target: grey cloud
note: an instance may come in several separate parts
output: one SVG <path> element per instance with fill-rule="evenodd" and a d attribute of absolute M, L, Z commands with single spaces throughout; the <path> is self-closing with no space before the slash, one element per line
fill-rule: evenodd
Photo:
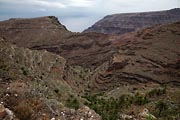
<path fill-rule="evenodd" d="M 75 31 L 81 31 L 86 28 L 90 26 L 100 19 L 106 15 L 111 14 L 117 13 L 134 12 L 151 11 L 168 9 L 180 7 L 180 1 L 178 0 L 105 0 L 52 0 L 0 0 L 0 20 L 3 20 L 16 17 L 29 17 L 27 18 L 33 17 L 46 16 L 51 15 L 56 16 L 60 19 L 62 23 L 66 25 L 70 30 Z"/>

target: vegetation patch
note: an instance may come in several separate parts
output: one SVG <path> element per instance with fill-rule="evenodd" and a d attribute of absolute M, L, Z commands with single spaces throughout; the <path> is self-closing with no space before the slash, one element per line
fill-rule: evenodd
<path fill-rule="evenodd" d="M 25 69 L 25 67 L 21 67 L 21 68 L 23 75 L 27 76 L 28 74 L 28 70 Z"/>
<path fill-rule="evenodd" d="M 72 95 L 70 95 L 70 96 L 66 101 L 65 106 L 69 108 L 72 108 L 77 110 L 78 109 L 80 105 L 78 99 L 76 98 Z"/>
<path fill-rule="evenodd" d="M 175 103 L 171 101 L 165 100 L 159 100 L 156 104 L 155 110 L 154 112 L 154 116 L 155 114 L 158 118 L 165 120 L 174 120 L 178 118 L 180 118 L 180 103 Z"/>
<path fill-rule="evenodd" d="M 127 109 L 128 108 L 133 104 L 139 105 L 143 105 L 147 103 L 148 103 L 148 102 L 147 98 L 143 96 L 140 94 L 136 94 L 135 96 L 125 95 L 123 95 L 117 99 L 112 98 L 112 97 L 108 99 L 101 98 L 96 95 L 90 96 L 84 96 L 84 98 L 85 98 L 90 102 L 85 102 L 84 104 L 88 106 L 92 109 L 96 111 L 97 113 L 101 115 L 103 120 L 117 120 L 119 116 L 118 117 L 118 113 L 123 111 L 123 109 Z"/>
<path fill-rule="evenodd" d="M 154 97 L 162 95 L 166 93 L 166 88 L 161 88 L 157 89 L 152 89 L 148 94 L 147 92 L 147 96 L 151 98 Z"/>

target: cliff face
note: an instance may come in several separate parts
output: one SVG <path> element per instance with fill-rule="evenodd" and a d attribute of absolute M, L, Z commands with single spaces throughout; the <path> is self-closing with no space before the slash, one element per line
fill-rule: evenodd
<path fill-rule="evenodd" d="M 131 13 L 119 14 L 109 15 L 105 17 L 96 23 L 91 27 L 90 27 L 83 32 L 94 32 L 112 34 L 121 34 L 138 30 L 143 28 L 150 27 L 155 25 L 162 24 L 172 23 L 180 20 L 180 9 L 178 8 L 174 9 L 172 9 L 170 10 L 153 12 Z"/>

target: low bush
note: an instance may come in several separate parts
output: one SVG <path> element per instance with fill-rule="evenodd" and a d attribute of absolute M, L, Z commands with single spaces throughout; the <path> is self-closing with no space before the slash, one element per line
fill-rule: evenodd
<path fill-rule="evenodd" d="M 78 99 L 72 96 L 69 96 L 71 97 L 66 100 L 66 105 L 65 103 L 66 107 L 71 108 L 73 108 L 77 110 L 78 109 L 80 105 L 78 100 L 76 100 Z"/>
<path fill-rule="evenodd" d="M 20 103 L 16 106 L 14 108 L 15 115 L 21 120 L 27 120 L 31 119 L 31 118 L 33 111 L 32 107 L 26 102 L 24 101 L 22 102 L 18 102 Z"/>
<path fill-rule="evenodd" d="M 147 93 L 147 96 L 151 98 L 154 97 L 162 95 L 166 93 L 166 88 L 160 88 L 158 89 L 154 89 Z"/>
<path fill-rule="evenodd" d="M 134 104 L 139 105 L 143 105 L 149 102 L 149 101 L 146 96 L 139 94 L 141 93 L 136 93 L 133 100 Z"/>

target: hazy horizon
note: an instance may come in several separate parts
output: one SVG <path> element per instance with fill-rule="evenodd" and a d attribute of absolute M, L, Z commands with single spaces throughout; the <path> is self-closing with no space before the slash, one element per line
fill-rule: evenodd
<path fill-rule="evenodd" d="M 107 1 L 99 0 L 54 0 L 53 2 L 49 0 L 0 0 L 0 21 L 9 19 L 10 18 L 31 18 L 45 16 L 56 16 L 62 24 L 66 26 L 68 30 L 75 32 L 80 32 L 89 27 L 102 18 L 107 15 L 121 13 L 142 12 L 154 11 L 167 10 L 175 8 L 180 8 L 180 1 L 178 0 L 158 0 L 160 1 L 152 0 L 125 0 L 127 1 L 121 0 L 111 0 Z"/>

